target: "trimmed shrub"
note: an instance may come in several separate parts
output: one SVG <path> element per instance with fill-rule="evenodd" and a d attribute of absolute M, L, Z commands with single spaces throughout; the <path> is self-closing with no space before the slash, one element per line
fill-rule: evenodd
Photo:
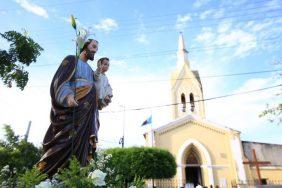
<path fill-rule="evenodd" d="M 110 166 L 115 169 L 115 173 L 116 173 L 122 177 L 125 183 L 132 182 L 136 176 L 141 178 L 148 179 L 157 179 L 172 178 L 176 173 L 176 164 L 175 159 L 170 152 L 162 149 L 157 148 L 135 147 L 129 148 L 120 148 L 108 149 L 106 152 L 113 155 L 109 162 Z"/>

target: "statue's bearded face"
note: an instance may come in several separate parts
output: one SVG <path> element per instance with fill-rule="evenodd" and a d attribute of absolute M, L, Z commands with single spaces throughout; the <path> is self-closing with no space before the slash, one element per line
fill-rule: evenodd
<path fill-rule="evenodd" d="M 86 50 L 86 55 L 87 59 L 91 60 L 92 61 L 94 60 L 94 56 L 95 54 L 98 50 L 98 45 L 97 41 L 93 40 L 88 46 Z"/>

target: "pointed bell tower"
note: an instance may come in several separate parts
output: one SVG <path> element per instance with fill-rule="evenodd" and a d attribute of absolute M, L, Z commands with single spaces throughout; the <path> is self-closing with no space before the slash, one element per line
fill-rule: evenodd
<path fill-rule="evenodd" d="M 183 64 L 186 64 L 189 68 L 190 64 L 189 66 L 188 56 L 188 52 L 185 47 L 184 38 L 182 33 L 181 31 L 179 37 L 178 41 L 178 45 L 177 60 L 177 68 L 180 70 L 183 66 Z"/>
<path fill-rule="evenodd" d="M 172 105 L 173 118 L 175 119 L 187 115 L 191 114 L 197 116 L 201 118 L 205 118 L 204 102 L 202 101 L 203 97 L 203 93 L 202 86 L 200 78 L 198 71 L 190 70 L 190 63 L 188 59 L 188 52 L 186 49 L 184 40 L 183 33 L 180 33 L 178 41 L 177 62 L 177 69 L 172 72 L 171 81 L 172 88 L 171 89 L 172 103 L 177 105 Z"/>

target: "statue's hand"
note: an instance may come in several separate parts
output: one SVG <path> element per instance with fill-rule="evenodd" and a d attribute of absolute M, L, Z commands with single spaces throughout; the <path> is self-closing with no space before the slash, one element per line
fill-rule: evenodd
<path fill-rule="evenodd" d="M 92 147 L 92 148 L 96 150 L 97 146 L 97 142 L 95 138 L 96 137 L 90 137 L 90 144 Z"/>
<path fill-rule="evenodd" d="M 103 106 L 103 104 L 102 99 L 99 99 L 98 102 L 98 109 L 101 110 L 102 110 Z"/>
<path fill-rule="evenodd" d="M 100 73 L 98 69 L 94 72 L 94 80 L 97 81 L 100 79 Z"/>
<path fill-rule="evenodd" d="M 71 107 L 78 106 L 78 102 L 74 99 L 74 95 L 69 95 L 67 98 L 67 103 L 69 107 Z"/>
<path fill-rule="evenodd" d="M 111 102 L 111 97 L 109 95 L 105 97 L 104 100 L 105 101 L 107 105 Z"/>

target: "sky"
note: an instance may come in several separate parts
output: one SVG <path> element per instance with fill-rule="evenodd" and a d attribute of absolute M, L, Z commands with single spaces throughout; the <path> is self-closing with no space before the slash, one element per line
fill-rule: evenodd
<path fill-rule="evenodd" d="M 71 14 L 75 15 L 79 27 L 89 29 L 95 34 L 91 37 L 99 40 L 99 50 L 93 62 L 89 62 L 93 69 L 96 69 L 96 59 L 106 56 L 110 58 L 110 68 L 107 75 L 112 86 L 114 95 L 113 102 L 100 113 L 101 127 L 99 133 L 99 148 L 119 147 L 118 141 L 124 132 L 125 140 L 125 146 L 139 146 L 144 144 L 143 132 L 151 126 L 141 127 L 142 122 L 152 114 L 153 129 L 172 121 L 172 114 L 171 107 L 149 108 L 142 110 L 129 110 L 132 109 L 171 104 L 171 93 L 170 76 L 172 71 L 176 69 L 178 40 L 179 32 L 183 33 L 191 69 L 199 71 L 203 87 L 204 98 L 208 98 L 249 91 L 274 86 L 281 84 L 281 69 L 282 19 L 282 2 L 278 0 L 188 0 L 178 0 L 174 1 L 160 0 L 151 1 L 147 0 L 138 1 L 124 0 L 60 0 L 5 0 L 0 2 L 0 33 L 11 30 L 22 32 L 27 31 L 29 36 L 42 46 L 44 50 L 37 61 L 25 69 L 29 71 L 29 81 L 23 92 L 16 87 L 8 88 L 0 80 L 0 138 L 3 139 L 3 124 L 10 124 L 17 134 L 24 136 L 29 121 L 32 121 L 29 138 L 35 145 L 40 146 L 50 122 L 49 117 L 51 105 L 49 91 L 51 80 L 62 59 L 67 55 L 75 53 L 75 33 L 69 22 L 69 18 Z M 206 118 L 210 121 L 221 126 L 228 127 L 240 131 L 242 140 L 270 143 L 282 144 L 281 130 L 282 126 L 275 123 L 269 123 L 266 118 L 260 118 L 259 114 L 266 108 L 266 104 L 272 106 L 281 101 L 281 86 L 271 89 L 208 101 L 205 102 Z M 9 44 L 0 38 L 0 49 L 8 49 Z M 210 77 L 216 75 L 229 75 L 238 73 L 252 73 L 229 76 Z"/>

